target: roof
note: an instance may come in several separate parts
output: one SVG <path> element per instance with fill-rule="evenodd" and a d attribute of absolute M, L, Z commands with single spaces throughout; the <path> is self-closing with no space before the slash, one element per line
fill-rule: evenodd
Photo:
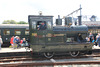
<path fill-rule="evenodd" d="M 29 24 L 0 24 L 0 28 L 29 28 Z"/>
<path fill-rule="evenodd" d="M 89 21 L 82 21 L 82 25 L 93 26 L 100 26 L 100 21 L 93 21 L 95 22 Z"/>

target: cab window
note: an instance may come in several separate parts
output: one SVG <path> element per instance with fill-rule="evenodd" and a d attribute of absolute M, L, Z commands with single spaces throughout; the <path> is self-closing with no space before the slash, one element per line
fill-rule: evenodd
<path fill-rule="evenodd" d="M 32 29 L 36 29 L 36 22 L 34 22 L 36 21 L 32 22 Z"/>
<path fill-rule="evenodd" d="M 47 26 L 46 27 L 46 22 L 44 21 L 38 21 L 37 24 L 37 30 L 46 30 Z"/>
<path fill-rule="evenodd" d="M 52 29 L 52 24 L 49 20 L 47 26 L 49 30 Z"/>

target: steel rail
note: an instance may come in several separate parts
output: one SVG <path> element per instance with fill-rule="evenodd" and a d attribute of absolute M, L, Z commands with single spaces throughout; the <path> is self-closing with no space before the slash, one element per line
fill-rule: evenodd
<path fill-rule="evenodd" d="M 32 61 L 39 60 L 37 61 L 43 60 L 47 60 L 47 58 L 42 58 L 44 57 L 40 58 L 33 58 L 29 56 L 15 56 L 11 57 L 4 57 L 0 58 L 0 63 L 6 62 L 10 62 L 23 61 Z M 96 54 L 98 55 L 91 55 L 81 56 L 75 57 L 72 59 L 78 59 L 81 58 L 79 59 L 83 58 L 96 57 L 100 57 L 100 54 Z M 61 57 L 55 57 L 53 58 L 57 60 L 58 59 L 71 59 L 73 58 L 71 57 L 67 56 L 69 57 L 63 56 Z M 49 60 L 49 59 L 48 58 L 48 60 Z"/>
<path fill-rule="evenodd" d="M 67 61 L 65 62 L 44 62 L 40 63 L 42 62 L 38 63 L 35 62 L 31 63 L 20 63 L 6 64 L 0 64 L 0 66 L 4 67 L 8 66 L 6 67 L 22 67 L 29 66 L 27 67 L 34 66 L 49 66 L 62 65 L 70 65 L 75 64 L 79 65 L 80 64 L 85 64 L 83 65 L 88 64 L 100 64 L 100 61 Z"/>

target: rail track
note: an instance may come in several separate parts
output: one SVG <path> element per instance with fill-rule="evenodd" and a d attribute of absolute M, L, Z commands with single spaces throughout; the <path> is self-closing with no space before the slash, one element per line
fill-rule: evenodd
<path fill-rule="evenodd" d="M 0 60 L 0 67 L 26 67 L 41 66 L 50 66 L 65 65 L 70 65 L 75 64 L 73 65 L 77 64 L 75 65 L 84 64 L 100 64 L 100 60 L 99 57 L 100 59 L 100 54 L 94 54 L 90 55 L 86 55 L 73 58 L 68 56 L 60 56 L 49 59 L 45 58 L 44 57 L 40 58 L 37 57 L 33 58 L 30 56 L 19 56 L 5 57 L 1 57 Z"/>

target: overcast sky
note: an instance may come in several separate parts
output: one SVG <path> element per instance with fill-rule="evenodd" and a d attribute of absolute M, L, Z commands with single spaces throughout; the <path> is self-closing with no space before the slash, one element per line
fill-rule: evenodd
<path fill-rule="evenodd" d="M 80 3 L 82 7 L 82 15 L 96 15 L 99 19 L 100 17 L 100 7 L 99 9 L 100 4 L 100 0 L 0 0 L 0 23 L 1 23 L 5 20 L 11 20 L 20 21 L 24 21 L 28 22 L 28 15 L 38 15 L 38 12 L 41 11 L 42 11 L 43 15 L 53 15 L 55 20 L 55 17 L 56 19 L 58 15 L 61 15 L 61 17 L 65 16 L 72 12 L 80 7 Z M 75 13 L 74 16 L 78 15 L 80 13 Z"/>

